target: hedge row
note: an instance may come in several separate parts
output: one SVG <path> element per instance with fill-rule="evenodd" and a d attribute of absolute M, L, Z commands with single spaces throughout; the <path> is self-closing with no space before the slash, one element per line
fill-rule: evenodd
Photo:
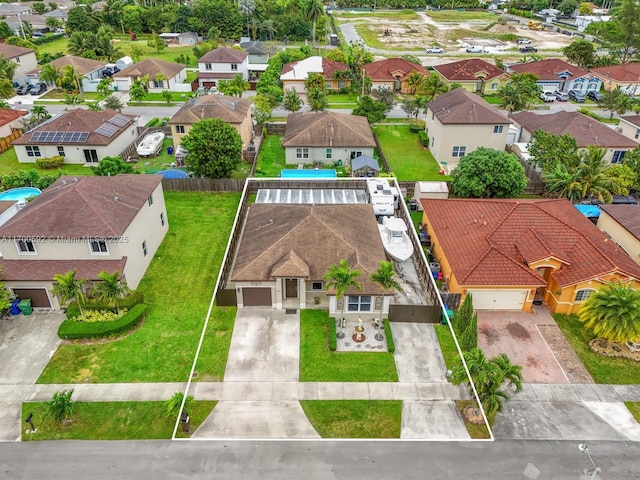
<path fill-rule="evenodd" d="M 59 34 L 53 34 L 42 37 L 31 38 L 31 42 L 36 45 L 40 45 L 52 42 L 60 38 L 65 36 L 64 32 Z"/>
<path fill-rule="evenodd" d="M 118 307 L 122 309 L 126 308 L 126 309 L 131 310 L 136 305 L 144 302 L 144 297 L 142 293 L 143 292 L 135 291 L 118 301 Z M 83 309 L 98 310 L 108 310 L 115 311 L 116 309 L 106 304 L 95 299 L 87 299 L 82 305 Z M 80 315 L 80 308 L 75 301 L 70 303 L 65 314 L 67 319 L 72 319 Z"/>
<path fill-rule="evenodd" d="M 420 141 L 422 146 L 424 147 L 428 147 L 429 145 L 429 139 L 428 134 L 424 131 L 419 131 L 418 134 L 419 141 Z"/>
<path fill-rule="evenodd" d="M 58 168 L 64 165 L 65 157 L 60 155 L 44 158 L 37 158 L 36 163 L 39 168 L 46 169 L 51 169 Z"/>
<path fill-rule="evenodd" d="M 388 350 L 389 353 L 394 353 L 395 351 L 395 344 L 392 335 L 390 324 L 388 319 L 383 319 L 384 330 L 387 342 Z"/>
<path fill-rule="evenodd" d="M 143 318 L 146 310 L 146 305 L 142 304 L 138 304 L 130 310 L 118 320 L 105 322 L 93 322 L 89 323 L 66 320 L 61 324 L 58 330 L 58 336 L 63 339 L 75 339 L 103 337 L 128 331 L 136 327 Z"/>
<path fill-rule="evenodd" d="M 335 352 L 337 348 L 336 318 L 330 317 L 329 328 L 328 346 L 330 351 Z"/>

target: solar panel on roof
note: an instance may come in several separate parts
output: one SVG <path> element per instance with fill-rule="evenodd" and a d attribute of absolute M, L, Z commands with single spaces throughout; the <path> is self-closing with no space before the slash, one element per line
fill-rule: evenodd
<path fill-rule="evenodd" d="M 119 127 L 123 127 L 125 125 L 130 122 L 130 118 L 125 116 L 121 114 L 116 114 L 115 116 L 110 119 L 109 118 L 109 122 Z"/>
<path fill-rule="evenodd" d="M 119 129 L 117 126 L 112 124 L 108 122 L 106 122 L 101 125 L 97 130 L 96 128 L 96 133 L 109 138 L 113 136 Z"/>

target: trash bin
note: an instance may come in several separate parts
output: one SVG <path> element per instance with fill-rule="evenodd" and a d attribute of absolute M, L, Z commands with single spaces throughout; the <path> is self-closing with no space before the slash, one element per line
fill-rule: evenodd
<path fill-rule="evenodd" d="M 113 86 L 113 90 L 114 92 L 118 92 L 119 90 L 119 89 L 118 85 L 114 83 Z"/>
<path fill-rule="evenodd" d="M 19 307 L 20 299 L 17 299 L 13 301 L 10 306 L 10 313 L 13 315 L 19 315 L 21 312 Z"/>
<path fill-rule="evenodd" d="M 446 311 L 446 317 L 444 312 L 442 313 L 442 317 L 441 321 L 443 325 L 446 325 L 447 323 L 447 315 L 450 321 L 451 319 L 452 321 L 454 312 L 448 308 L 448 307 L 445 303 L 444 307 Z"/>
<path fill-rule="evenodd" d="M 189 433 L 190 429 L 190 417 L 187 412 L 182 411 L 181 415 L 180 420 L 182 427 L 183 432 L 188 433 Z"/>
<path fill-rule="evenodd" d="M 27 315 L 31 315 L 32 313 L 31 300 L 29 299 L 23 299 L 19 301 L 19 308 L 22 314 Z"/>
<path fill-rule="evenodd" d="M 174 148 L 172 146 L 168 146 L 167 149 L 167 154 L 172 155 L 174 152 Z"/>

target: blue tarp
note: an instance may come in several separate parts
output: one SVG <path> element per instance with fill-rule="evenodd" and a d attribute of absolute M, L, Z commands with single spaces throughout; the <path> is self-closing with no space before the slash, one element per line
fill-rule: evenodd
<path fill-rule="evenodd" d="M 575 205 L 575 208 L 586 217 L 589 218 L 598 218 L 600 214 L 600 209 L 595 205 Z"/>

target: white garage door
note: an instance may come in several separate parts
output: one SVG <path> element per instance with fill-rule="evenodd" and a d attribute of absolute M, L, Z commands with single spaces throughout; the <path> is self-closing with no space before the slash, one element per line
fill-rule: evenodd
<path fill-rule="evenodd" d="M 468 290 L 473 296 L 473 307 L 477 310 L 522 310 L 525 301 L 526 301 L 528 290 L 500 290 Z"/>

